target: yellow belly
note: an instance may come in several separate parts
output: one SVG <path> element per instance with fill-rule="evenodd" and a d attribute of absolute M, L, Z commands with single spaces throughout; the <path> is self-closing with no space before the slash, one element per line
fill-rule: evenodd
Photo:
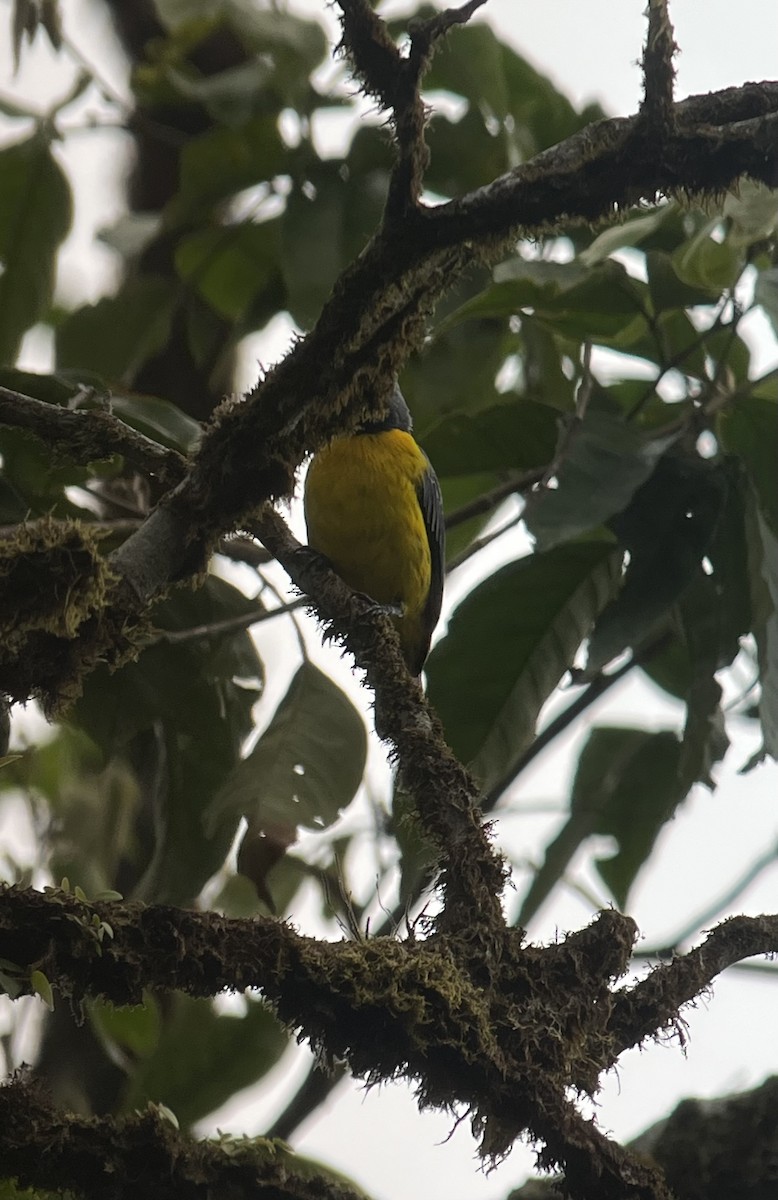
<path fill-rule="evenodd" d="M 354 589 L 368 595 L 380 604 L 402 605 L 404 616 L 396 621 L 406 657 L 413 660 L 420 637 L 420 620 L 430 591 L 431 561 L 428 537 L 416 489 L 428 465 L 411 435 L 399 429 L 338 439 L 313 458 L 305 483 L 305 511 L 309 545 L 329 559 L 337 573 Z"/>

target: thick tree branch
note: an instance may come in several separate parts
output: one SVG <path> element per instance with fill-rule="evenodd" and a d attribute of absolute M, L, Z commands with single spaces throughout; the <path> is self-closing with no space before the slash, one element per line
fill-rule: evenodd
<path fill-rule="evenodd" d="M 648 128 L 660 137 L 673 128 L 675 123 L 673 108 L 673 88 L 675 72 L 672 59 L 678 48 L 675 43 L 668 8 L 668 0 L 649 0 L 648 13 L 648 34 L 643 56 L 644 100 L 640 110 Z"/>
<path fill-rule="evenodd" d="M 216 1195 L 248 1200 L 261 1196 L 265 1200 L 357 1200 L 363 1194 L 298 1160 L 285 1144 L 263 1139 L 240 1139 L 228 1144 L 187 1139 L 155 1107 L 133 1116 L 90 1118 L 56 1111 L 48 1102 L 41 1088 L 17 1078 L 0 1087 L 0 1159 L 3 1177 L 15 1177 L 22 1186 L 59 1193 L 64 1188 L 94 1200 L 168 1200 L 172 1197 L 206 1200 Z"/>
<path fill-rule="evenodd" d="M 177 988 L 202 997 L 226 989 L 258 988 L 274 1003 L 280 1017 L 332 1054 L 347 1059 L 356 1073 L 379 1079 L 401 1075 L 415 1080 L 423 1102 L 436 1105 L 460 1102 L 470 1107 L 485 1156 L 499 1157 L 524 1129 L 547 1147 L 542 1161 L 566 1166 L 571 1196 L 590 1197 L 596 1179 L 599 1197 L 667 1197 L 660 1180 L 583 1120 L 565 1097 L 569 1088 L 595 1092 L 599 1076 L 625 1048 L 661 1031 L 724 967 L 754 953 L 778 951 L 778 917 L 738 918 L 723 924 L 699 948 L 625 992 L 612 992 L 610 984 L 625 971 L 635 935 L 634 923 L 614 912 L 603 912 L 590 927 L 547 947 L 522 947 L 515 933 L 503 928 L 499 951 L 456 937 L 434 935 L 421 943 L 381 938 L 363 942 L 325 943 L 301 936 L 275 920 L 233 920 L 213 914 L 113 903 L 86 904 L 60 892 L 43 893 L 0 888 L 0 957 L 17 964 L 21 989 L 29 991 L 28 972 L 35 968 L 56 982 L 61 995 L 77 1003 L 87 995 L 101 995 L 119 1004 L 140 1002 L 144 987 Z"/>
<path fill-rule="evenodd" d="M 778 1194 L 778 1078 L 772 1077 L 753 1090 L 714 1100 L 684 1099 L 672 1113 L 630 1143 L 628 1149 L 662 1167 L 676 1200 L 761 1200 Z M 508 1195 L 507 1200 L 561 1200 L 567 1194 L 562 1180 L 532 1179 Z"/>

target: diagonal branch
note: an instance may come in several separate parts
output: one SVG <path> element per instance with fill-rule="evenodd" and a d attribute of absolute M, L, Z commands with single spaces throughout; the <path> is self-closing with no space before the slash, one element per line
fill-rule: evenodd
<path fill-rule="evenodd" d="M 38 400 L 4 387 L 0 387 L 0 424 L 30 431 L 49 445 L 63 452 L 71 461 L 86 462 L 121 454 L 139 471 L 159 478 L 162 483 L 171 486 L 180 481 L 186 470 L 186 461 L 183 456 L 158 444 L 108 412 L 100 410 L 72 410 Z"/>
<path fill-rule="evenodd" d="M 505 878 L 505 866 L 490 844 L 482 822 L 478 787 L 446 745 L 440 721 L 402 662 L 395 632 L 390 622 L 368 598 L 353 593 L 322 559 L 301 547 L 278 515 L 269 508 L 258 522 L 257 533 L 297 586 L 313 600 L 330 636 L 344 642 L 364 671 L 375 696 L 375 723 L 381 737 L 391 740 L 404 787 L 414 796 L 420 820 L 438 847 L 445 904 L 437 927 L 458 932 L 474 928 L 474 914 L 478 913 L 478 937 L 486 941 L 497 937 L 505 926 L 499 899 Z"/>
<path fill-rule="evenodd" d="M 778 955 L 778 915 L 765 915 L 758 917 L 736 916 L 723 922 L 711 931 L 705 942 L 683 956 L 675 958 L 668 964 L 655 967 L 648 976 L 616 997 L 609 1024 L 614 1040 L 614 1061 L 622 1052 L 677 1021 L 678 1009 L 704 991 L 722 970 L 754 955 Z"/>

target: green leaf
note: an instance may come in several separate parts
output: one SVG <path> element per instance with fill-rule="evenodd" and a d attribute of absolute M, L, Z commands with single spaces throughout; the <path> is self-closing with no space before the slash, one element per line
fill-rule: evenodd
<path fill-rule="evenodd" d="M 162 1014 L 157 1000 L 151 995 L 147 995 L 142 1005 L 126 1006 L 116 1006 L 105 1000 L 92 1001 L 88 1008 L 90 1021 L 100 1037 L 136 1057 L 146 1058 L 152 1054 L 158 1046 L 162 1025 Z"/>
<path fill-rule="evenodd" d="M 545 464 L 553 457 L 558 435 L 558 412 L 550 407 L 513 395 L 506 395 L 502 403 L 477 414 L 457 413 L 447 416 L 424 437 L 424 447 L 440 476 L 467 475 L 477 472 L 520 470 Z"/>
<path fill-rule="evenodd" d="M 778 267 L 772 267 L 757 272 L 754 294 L 754 301 L 763 308 L 776 334 L 778 334 Z"/>
<path fill-rule="evenodd" d="M 202 636 L 168 645 L 163 640 L 146 648 L 137 660 L 111 675 L 100 667 L 87 678 L 83 695 L 74 707 L 73 718 L 103 750 L 106 757 L 136 763 L 146 789 L 155 797 L 156 828 L 144 831 L 147 840 L 153 835 L 150 857 L 136 895 L 150 901 L 177 903 L 191 900 L 222 862 L 236 829 L 237 818 L 228 813 L 206 825 L 205 815 L 216 793 L 238 761 L 243 744 L 252 728 L 252 709 L 262 685 L 262 666 L 249 633 L 245 629 L 219 631 L 218 624 L 225 619 L 258 611 L 258 604 L 221 579 L 211 576 L 196 593 L 183 588 L 153 610 L 153 619 L 158 628 L 176 631 L 202 629 Z"/>
<path fill-rule="evenodd" d="M 453 412 L 477 414 L 504 401 L 495 390 L 495 378 L 505 359 L 506 353 L 516 348 L 516 339 L 504 320 L 483 319 L 469 322 L 465 325 L 436 335 L 423 354 L 412 358 L 404 370 L 401 381 L 413 413 L 417 437 L 426 442 L 427 433 L 444 417 Z"/>
<path fill-rule="evenodd" d="M 597 870 L 621 909 L 625 907 L 630 889 L 639 869 L 649 856 L 659 830 L 671 816 L 680 799 L 676 776 L 680 747 L 674 734 L 668 732 L 652 733 L 637 729 L 613 727 L 596 727 L 591 732 L 581 752 L 571 790 L 569 818 L 549 845 L 522 903 L 515 923 L 524 927 L 536 913 L 564 874 L 579 847 L 593 834 L 612 835 L 620 845 L 616 856 L 596 862 Z"/>
<path fill-rule="evenodd" d="M 613 253 L 622 249 L 640 246 L 643 240 L 661 228 L 667 221 L 668 216 L 673 216 L 674 205 L 665 204 L 660 206 L 652 212 L 631 217 L 606 229 L 595 238 L 591 245 L 579 254 L 578 261 L 587 267 L 594 266 L 608 258 Z"/>
<path fill-rule="evenodd" d="M 563 364 L 563 346 L 565 355 L 569 355 L 569 347 L 550 329 L 534 318 L 525 314 L 522 319 L 520 335 L 522 346 L 521 361 L 524 379 L 524 389 L 528 398 L 563 412 L 570 413 L 574 410 L 576 384 L 565 370 Z"/>
<path fill-rule="evenodd" d="M 591 120 L 605 115 L 598 105 L 578 113 L 564 94 L 510 47 L 499 41 L 492 29 L 484 23 L 474 22 L 453 29 L 438 50 L 424 81 L 425 91 L 441 90 L 465 97 L 470 103 L 471 110 L 480 110 L 499 120 L 506 133 L 510 134 L 513 164 L 573 134 Z"/>
<path fill-rule="evenodd" d="M 446 635 L 434 647 L 426 667 L 430 700 L 442 719 L 449 742 L 460 760 L 470 763 L 485 786 L 493 785 L 516 763 L 533 738 L 538 712 L 573 661 L 580 644 L 592 627 L 597 616 L 614 591 L 620 573 L 621 555 L 608 541 L 575 542 L 507 564 L 468 594 L 454 611 Z"/>
<path fill-rule="evenodd" d="M 736 191 L 728 194 L 725 199 L 723 209 L 724 216 L 729 219 L 730 227 L 727 234 L 727 241 L 739 247 L 749 247 L 758 242 L 766 239 L 775 232 L 778 221 L 778 190 L 768 187 L 762 183 L 745 177 L 739 180 Z"/>
<path fill-rule="evenodd" d="M 352 800 L 362 780 L 366 760 L 367 742 L 364 722 L 351 702 L 330 678 L 310 663 L 301 665 L 272 720 L 248 756 L 235 767 L 217 795 L 211 809 L 212 816 L 245 816 L 259 829 L 295 827 L 326 828 Z"/>
<path fill-rule="evenodd" d="M 189 101 L 201 105 L 216 124 L 233 128 L 239 128 L 258 115 L 266 114 L 268 103 L 268 87 L 275 73 L 273 64 L 266 60 L 254 59 L 199 78 L 171 66 L 163 67 L 164 76 L 174 92 Z"/>
<path fill-rule="evenodd" d="M 650 250 L 645 253 L 649 290 L 654 311 L 658 314 L 667 310 L 681 309 L 699 305 L 711 304 L 719 300 L 720 292 L 698 285 L 692 286 L 678 275 L 673 258 L 669 253 L 657 250 Z"/>
<path fill-rule="evenodd" d="M 425 174 L 425 186 L 438 196 L 453 197 L 485 185 L 508 170 L 511 164 L 510 139 L 504 128 L 490 129 L 483 113 L 471 107 L 456 123 L 442 116 L 432 117 L 426 136 L 430 154 L 430 164 Z M 469 148 L 467 154 L 462 152 L 463 144 Z"/>
<path fill-rule="evenodd" d="M 51 153 L 48 141 L 43 135 L 37 134 L 29 139 L 0 150 L 0 363 L 11 365 L 15 360 L 24 332 L 45 315 L 51 301 L 57 249 L 69 229 L 71 220 L 71 196 L 68 181 Z"/>
<path fill-rule="evenodd" d="M 597 860 L 596 868 L 620 908 L 626 907 L 629 893 L 640 869 L 648 859 L 661 828 L 670 820 L 686 793 L 679 775 L 680 745 L 675 734 L 669 731 L 651 732 L 634 729 L 601 727 L 593 730 L 580 756 L 571 794 L 571 810 L 596 810 L 592 833 L 614 836 L 620 849 L 613 857 Z"/>
<path fill-rule="evenodd" d="M 49 1010 L 54 1011 L 54 1000 L 52 986 L 45 974 L 38 969 L 31 971 L 30 978 L 30 985 L 34 993 L 39 996 Z"/>
<path fill-rule="evenodd" d="M 12 368 L 0 368 L 0 385 L 47 403 L 71 407 L 84 396 L 85 390 L 93 387 L 99 395 L 105 390 L 104 382 L 99 376 L 86 374 L 82 384 L 71 378 L 68 372 L 58 372 L 51 374 L 44 374 L 22 371 Z"/>
<path fill-rule="evenodd" d="M 115 296 L 101 299 L 96 304 L 83 307 L 71 313 L 56 330 L 57 367 L 94 372 L 111 381 L 131 381 L 141 366 L 162 349 L 168 341 L 179 291 L 175 281 L 160 277 L 146 275 L 130 277 Z"/>
<path fill-rule="evenodd" d="M 174 1112 L 182 1128 L 188 1128 L 224 1103 L 236 1093 L 264 1076 L 278 1061 L 288 1044 L 288 1035 L 270 1009 L 260 1002 L 249 1001 L 245 1016 L 217 1015 L 210 1000 L 197 1000 L 178 993 L 173 996 L 153 1054 L 141 1061 L 129 1082 L 122 1106 L 125 1113 L 145 1107 L 148 1102 L 163 1103 Z"/>
<path fill-rule="evenodd" d="M 345 262 L 344 227 L 348 217 L 346 189 L 336 171 L 331 169 L 319 173 L 311 193 L 297 189 L 289 196 L 282 220 L 281 262 L 289 312 L 301 328 L 312 327 Z"/>
<path fill-rule="evenodd" d="M 129 425 L 161 444 L 188 454 L 196 450 L 202 435 L 201 424 L 169 401 L 157 397 L 136 393 L 119 393 L 111 396 L 110 410 Z"/>
<path fill-rule="evenodd" d="M 752 396 L 741 396 L 718 416 L 717 434 L 723 446 L 727 451 L 740 457 L 754 485 L 762 511 L 774 530 L 778 532 L 778 473 L 776 469 L 776 447 L 778 443 L 778 405 L 772 401 Z"/>
<path fill-rule="evenodd" d="M 480 473 L 473 475 L 439 476 L 444 505 L 444 513 L 449 514 L 456 513 L 462 506 L 467 505 L 488 493 L 500 482 L 501 477 L 493 473 Z M 446 560 L 451 561 L 464 551 L 480 534 L 493 515 L 493 509 L 488 508 L 486 512 L 457 523 L 455 527 L 447 529 L 446 538 Z"/>
<path fill-rule="evenodd" d="M 762 727 L 764 747 L 773 758 L 778 759 L 778 538 L 774 531 L 757 511 L 757 527 L 761 542 L 761 573 L 772 607 L 765 615 L 757 634 L 759 656 L 761 693 L 759 705 L 759 716 Z"/>
<path fill-rule="evenodd" d="M 590 641 L 584 679 L 591 678 L 626 648 L 637 646 L 657 630 L 674 602 L 699 571 L 702 558 L 709 548 L 720 517 L 728 486 L 726 475 L 695 455 L 668 454 L 661 459 L 656 469 L 623 512 L 612 519 L 609 525 L 629 552 L 630 559 L 619 594 L 600 616 Z"/>
<path fill-rule="evenodd" d="M 328 48 L 328 39 L 321 25 L 316 21 L 308 20 L 282 9 L 264 10 L 244 0 L 227 0 L 225 7 L 231 25 L 246 47 L 259 55 L 270 54 L 277 64 L 279 77 L 287 76 L 287 85 L 299 75 L 305 80 L 326 55 Z M 287 91 L 287 99 L 293 104 L 295 93 L 294 89 Z"/>
<path fill-rule="evenodd" d="M 722 689 L 713 676 L 709 675 L 697 679 L 687 697 L 687 713 L 678 768 L 679 776 L 679 789 L 685 796 L 697 781 L 713 791 L 715 784 L 712 775 L 713 767 L 724 758 L 730 744 L 725 727 L 724 715 L 721 706 Z"/>
<path fill-rule="evenodd" d="M 748 345 L 731 325 L 708 331 L 704 336 L 704 351 L 711 359 L 715 370 L 721 371 L 724 366 L 728 367 L 737 382 L 742 385 L 747 383 L 750 375 L 751 351 Z M 756 387 L 751 389 L 751 394 L 757 395 Z"/>
<path fill-rule="evenodd" d="M 711 235 L 720 229 L 721 223 L 720 218 L 716 217 L 696 233 L 692 239 L 678 248 L 672 256 L 673 267 L 681 280 L 691 286 L 708 289 L 716 299 L 723 290 L 734 286 L 745 264 L 743 250 L 731 241 L 717 240 Z"/>
<path fill-rule="evenodd" d="M 176 269 L 183 281 L 193 286 L 218 314 L 232 321 L 237 321 L 245 315 L 256 295 L 266 289 L 272 281 L 280 287 L 280 229 L 278 220 L 260 224 L 247 223 L 217 228 L 203 229 L 179 241 L 175 254 Z"/>
<path fill-rule="evenodd" d="M 206 216 L 215 205 L 245 189 L 271 179 L 284 168 L 287 153 L 279 133 L 275 117 L 260 116 L 235 129 L 222 126 L 188 140 L 181 153 L 179 190 L 169 205 L 168 219 L 183 224 Z"/>
<path fill-rule="evenodd" d="M 664 452 L 680 436 L 677 430 L 651 437 L 625 421 L 608 413 L 590 410 L 579 427 L 574 429 L 557 474 L 557 486 L 532 495 L 528 500 L 525 512 L 525 522 L 541 548 L 548 548 L 598 526 L 626 507 L 635 493 L 651 475 Z"/>
<path fill-rule="evenodd" d="M 526 310 L 559 335 L 581 341 L 591 341 L 609 346 L 628 347 L 647 328 L 644 314 L 648 293 L 647 285 L 631 277 L 620 263 L 608 260 L 589 270 L 577 263 L 561 263 L 515 258 L 495 269 L 495 283 L 480 295 L 462 305 L 443 325 L 446 329 L 462 321 L 475 317 L 524 315 Z"/>
<path fill-rule="evenodd" d="M 0 453 L 2 457 L 2 481 L 4 486 L 0 498 L 8 521 L 51 515 L 61 518 L 68 517 L 88 516 L 92 513 L 67 498 L 64 488 L 87 482 L 92 473 L 87 467 L 67 463 L 56 451 L 32 434 L 21 430 L 5 427 L 0 430 Z"/>

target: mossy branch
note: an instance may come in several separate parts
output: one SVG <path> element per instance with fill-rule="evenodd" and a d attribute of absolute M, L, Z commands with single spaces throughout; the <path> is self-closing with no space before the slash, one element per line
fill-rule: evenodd
<path fill-rule="evenodd" d="M 365 1200 L 364 1194 L 299 1158 L 282 1142 L 266 1139 L 221 1139 L 217 1141 L 194 1141 L 179 1132 L 164 1111 L 151 1105 L 145 1112 L 123 1117 L 85 1117 L 54 1110 L 41 1087 L 17 1077 L 0 1087 L 0 1169 L 3 1178 L 14 1177 L 21 1186 L 59 1193 L 65 1188 L 94 1200 L 171 1200 L 171 1196 L 199 1200 L 228 1195 L 235 1200 L 341 1200 Z"/>

